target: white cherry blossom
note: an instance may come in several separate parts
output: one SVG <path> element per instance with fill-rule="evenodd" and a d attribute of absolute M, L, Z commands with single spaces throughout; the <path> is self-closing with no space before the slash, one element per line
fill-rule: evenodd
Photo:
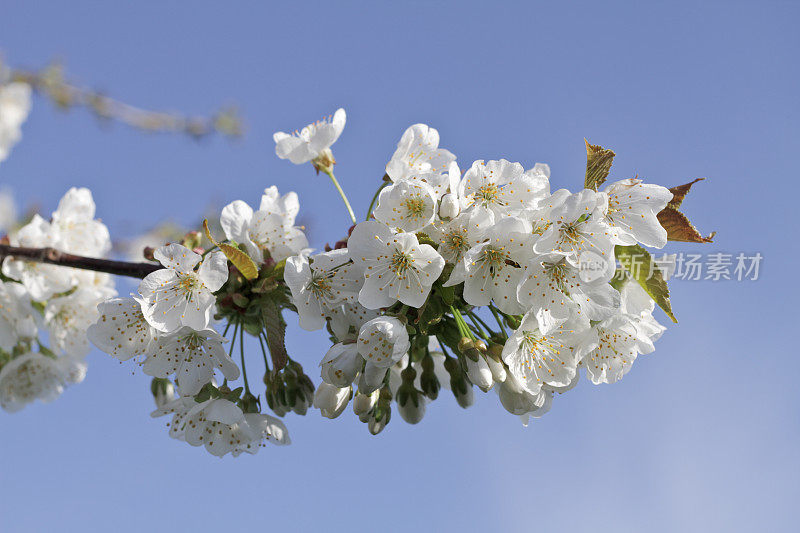
<path fill-rule="evenodd" d="M 346 122 L 346 114 L 344 109 L 340 108 L 332 116 L 308 125 L 299 131 L 295 130 L 291 135 L 284 132 L 276 132 L 273 136 L 276 146 L 276 155 L 282 159 L 288 159 L 295 164 L 303 164 L 330 153 L 330 147 L 338 138 L 342 132 Z"/>
<path fill-rule="evenodd" d="M 552 406 L 553 392 L 543 388 L 539 393 L 535 394 L 530 393 L 519 380 L 509 373 L 506 380 L 498 385 L 495 389 L 502 405 L 510 413 L 519 416 L 524 426 L 527 426 L 530 417 L 539 418 L 548 412 Z"/>
<path fill-rule="evenodd" d="M 433 190 L 427 183 L 408 181 L 401 181 L 383 189 L 380 193 L 377 206 L 373 213 L 377 220 L 398 231 L 407 232 L 417 232 L 433 222 L 436 215 L 437 205 L 437 200 Z"/>
<path fill-rule="evenodd" d="M 461 260 L 469 249 L 478 245 L 486 239 L 487 232 L 494 223 L 494 216 L 490 210 L 482 208 L 474 208 L 457 216 L 453 219 L 448 221 L 438 220 L 426 228 L 428 235 L 438 246 L 437 251 L 448 263 L 455 264 Z"/>
<path fill-rule="evenodd" d="M 132 297 L 125 298 L 113 298 L 100 303 L 97 307 L 99 315 L 97 321 L 88 328 L 87 335 L 90 341 L 98 348 L 121 361 L 125 361 L 135 357 L 144 356 L 155 336 L 155 331 L 146 320 L 142 311 L 140 300 Z"/>
<path fill-rule="evenodd" d="M 204 258 L 180 244 L 171 244 L 155 250 L 154 257 L 166 268 L 155 271 L 144 278 L 140 284 L 138 291 L 142 298 L 142 309 L 147 322 L 157 330 L 164 333 L 174 332 L 183 326 L 188 326 L 196 330 L 202 330 L 207 327 L 212 316 L 216 301 L 213 293 L 220 289 L 228 277 L 228 269 L 227 260 L 222 252 L 212 252 Z"/>
<path fill-rule="evenodd" d="M 323 381 L 318 387 L 314 396 L 313 406 L 321 411 L 322 416 L 331 419 L 337 418 L 346 408 L 352 395 L 352 388 L 349 386 L 340 388 Z"/>
<path fill-rule="evenodd" d="M 502 159 L 489 161 L 477 160 L 466 172 L 459 186 L 459 195 L 465 208 L 475 205 L 489 209 L 498 217 L 505 215 L 517 215 L 526 210 L 535 208 L 540 200 L 549 194 L 549 166 L 538 163 L 533 169 L 525 171 L 521 164 Z"/>
<path fill-rule="evenodd" d="M 657 185 L 643 183 L 641 179 L 631 178 L 618 181 L 607 185 L 598 196 L 601 212 L 605 214 L 603 220 L 612 228 L 612 240 L 614 244 L 635 245 L 637 241 L 647 246 L 662 248 L 667 242 L 667 232 L 661 225 L 656 215 L 667 206 L 673 195 L 668 189 Z"/>
<path fill-rule="evenodd" d="M 534 250 L 540 254 L 557 253 L 565 256 L 571 264 L 578 266 L 582 263 L 591 264 L 600 261 L 610 269 L 614 269 L 614 249 L 611 239 L 611 230 L 602 220 L 600 215 L 595 213 L 598 199 L 595 191 L 586 189 L 568 197 L 559 206 L 554 208 L 550 214 L 552 223 L 535 243 Z"/>
<path fill-rule="evenodd" d="M 530 232 L 530 225 L 523 220 L 515 217 L 504 217 L 486 232 L 487 241 L 474 247 L 467 251 L 462 262 L 457 265 L 445 285 L 452 286 L 464 281 L 464 298 L 467 303 L 477 306 L 488 305 L 492 300 L 501 311 L 511 314 L 521 314 L 524 310 L 517 300 L 517 289 L 524 272 L 523 266 L 531 259 L 533 252 L 531 244 L 533 237 Z"/>
<path fill-rule="evenodd" d="M 503 347 L 502 358 L 512 375 L 530 394 L 538 394 L 543 385 L 567 386 L 575 376 L 580 355 L 576 352 L 576 346 L 582 342 L 589 329 L 589 321 L 583 317 L 575 316 L 547 333 L 541 331 L 536 317 L 530 312 L 524 316 L 519 328 L 510 336 Z"/>
<path fill-rule="evenodd" d="M 102 222 L 94 219 L 96 208 L 91 191 L 86 188 L 77 188 L 73 187 L 62 197 L 57 208 L 52 217 L 52 229 L 55 235 L 55 247 L 61 250 L 80 255 L 99 257 L 105 256 L 111 249 L 111 239 L 107 228 Z"/>
<path fill-rule="evenodd" d="M 538 321 L 540 329 L 544 332 L 548 332 L 569 317 L 576 305 L 589 320 L 602 320 L 618 312 L 620 298 L 618 291 L 608 283 L 614 273 L 588 281 L 583 280 L 578 269 L 570 264 L 563 256 L 551 254 L 534 257 L 527 263 L 517 290 L 517 296 L 520 303 L 529 308 Z"/>
<path fill-rule="evenodd" d="M 357 343 L 358 352 L 366 362 L 364 373 L 365 388 L 359 385 L 360 392 L 368 393 L 377 388 L 383 380 L 389 368 L 399 361 L 406 353 L 410 346 L 409 337 L 404 324 L 394 317 L 383 316 L 371 320 L 362 326 Z"/>
<path fill-rule="evenodd" d="M 48 300 L 44 310 L 44 317 L 46 326 L 48 330 L 51 347 L 59 353 L 63 353 L 75 357 L 84 357 L 90 352 L 90 344 L 87 335 L 88 328 L 97 321 L 99 314 L 97 308 L 99 302 L 114 295 L 114 292 L 99 293 L 92 288 L 79 287 L 70 294 Z"/>
<path fill-rule="evenodd" d="M 174 374 L 179 392 L 182 396 L 198 394 L 203 385 L 212 381 L 215 368 L 219 368 L 224 376 L 231 381 L 239 378 L 240 370 L 223 348 L 224 337 L 212 329 L 197 331 L 189 327 L 185 327 L 171 334 L 159 337 L 150 343 L 146 358 L 143 364 L 143 371 L 152 377 L 166 378 Z"/>
<path fill-rule="evenodd" d="M 291 257 L 287 259 L 284 275 L 285 280 L 291 291 L 293 302 L 298 310 L 300 325 L 303 329 L 314 330 L 322 328 L 325 324 L 326 318 L 335 308 L 344 303 L 353 303 L 357 301 L 359 291 L 363 283 L 363 274 L 351 262 L 347 249 L 339 249 L 310 256 L 300 255 Z"/>
<path fill-rule="evenodd" d="M 27 340 L 35 338 L 37 334 L 37 327 L 30 302 L 30 298 L 26 290 L 21 284 L 12 282 L 4 282 L 0 279 L 0 349 L 10 352 L 22 340 Z"/>
<path fill-rule="evenodd" d="M 27 118 L 31 108 L 31 87 L 27 83 L 15 82 L 0 86 L 0 164 L 7 158 L 12 148 L 22 138 L 21 127 Z"/>
<path fill-rule="evenodd" d="M 366 221 L 357 225 L 348 239 L 348 247 L 352 260 L 364 272 L 365 282 L 359 293 L 359 302 L 367 308 L 375 309 L 390 306 L 398 300 L 405 304 L 419 308 L 425 301 L 433 284 L 442 272 L 445 261 L 429 244 L 419 244 L 416 235 L 405 233 L 395 234 L 385 225 L 376 221 Z"/>
<path fill-rule="evenodd" d="M 264 440 L 279 444 L 287 444 L 289 440 L 285 427 L 281 421 L 268 415 L 252 413 L 245 414 L 235 403 L 225 399 L 211 399 L 198 404 L 192 398 L 182 397 L 151 413 L 152 418 L 172 414 L 170 425 L 170 436 L 188 443 L 193 446 L 204 446 L 207 451 L 213 455 L 221 457 L 229 453 L 236 456 L 244 452 L 255 454 Z"/>
<path fill-rule="evenodd" d="M 16 357 L 4 365 L 0 371 L 0 407 L 9 412 L 15 412 L 20 410 L 30 403 L 37 399 L 43 402 L 50 402 L 57 398 L 63 391 L 64 376 L 60 367 L 55 359 L 41 354 L 31 352 Z"/>
<path fill-rule="evenodd" d="M 638 328 L 633 315 L 623 314 L 617 314 L 594 326 L 596 333 L 596 340 L 589 337 L 582 342 L 578 349 L 582 358 L 580 364 L 586 371 L 587 376 L 594 384 L 605 383 L 614 383 L 619 380 L 629 371 L 638 355 L 652 352 L 654 348 L 651 340 Z"/>
<path fill-rule="evenodd" d="M 12 257 L 6 257 L 3 263 L 2 270 L 3 274 L 22 283 L 34 301 L 43 301 L 58 293 L 64 292 L 70 289 L 73 283 L 71 269 L 66 268 L 55 265 L 19 260 Z M 16 246 L 38 248 L 55 246 L 56 240 L 50 223 L 37 214 L 31 221 L 10 237 L 11 244 Z"/>
<path fill-rule="evenodd" d="M 406 130 L 399 141 L 395 152 L 386 167 L 386 173 L 395 182 L 405 179 L 410 176 L 428 173 L 438 174 L 443 173 L 457 157 L 447 150 L 438 147 L 440 140 L 438 131 L 425 124 L 414 124 Z"/>
<path fill-rule="evenodd" d="M 290 192 L 282 196 L 278 194 L 277 188 L 273 186 L 265 190 L 259 210 L 255 211 L 245 202 L 238 200 L 227 205 L 222 211 L 220 222 L 227 238 L 246 247 L 249 254 L 257 263 L 263 262 L 265 252 L 269 253 L 271 258 L 277 262 L 302 252 L 308 247 L 308 242 L 302 229 L 294 225 L 299 208 L 296 192 Z"/>

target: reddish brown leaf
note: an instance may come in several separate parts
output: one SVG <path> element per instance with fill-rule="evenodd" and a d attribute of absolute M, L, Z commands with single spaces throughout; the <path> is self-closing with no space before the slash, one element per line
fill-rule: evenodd
<path fill-rule="evenodd" d="M 683 213 L 668 206 L 658 214 L 658 219 L 662 226 L 666 229 L 668 236 L 668 240 L 675 241 L 701 243 L 712 243 L 715 232 L 704 238 Z"/>
<path fill-rule="evenodd" d="M 693 185 L 698 182 L 703 180 L 706 178 L 697 178 L 691 182 L 686 184 L 673 187 L 669 189 L 673 196 L 667 207 L 677 210 L 680 206 Z"/>

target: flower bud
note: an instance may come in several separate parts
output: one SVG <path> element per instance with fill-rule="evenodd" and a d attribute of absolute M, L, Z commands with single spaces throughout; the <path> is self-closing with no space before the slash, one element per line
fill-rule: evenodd
<path fill-rule="evenodd" d="M 341 388 L 322 382 L 317 389 L 314 395 L 313 406 L 320 409 L 322 416 L 333 419 L 339 416 L 345 409 L 352 395 L 352 387 Z"/>
<path fill-rule="evenodd" d="M 420 386 L 422 391 L 429 399 L 433 400 L 437 399 L 441 385 L 435 373 L 435 364 L 433 358 L 429 355 L 422 360 L 422 373 L 420 377 Z"/>
<path fill-rule="evenodd" d="M 378 400 L 379 394 L 378 389 L 369 394 L 365 394 L 361 392 L 357 392 L 353 400 L 353 412 L 365 423 L 369 414 L 375 406 Z"/>
<path fill-rule="evenodd" d="M 439 209 L 439 217 L 445 220 L 455 218 L 459 213 L 460 208 L 457 196 L 452 193 L 447 193 L 442 197 Z"/>
<path fill-rule="evenodd" d="M 458 404 L 463 408 L 469 407 L 474 401 L 474 395 L 471 383 L 469 383 L 457 360 L 449 357 L 444 361 L 444 366 L 450 377 L 450 387 Z"/>
<path fill-rule="evenodd" d="M 459 341 L 458 346 L 459 352 L 463 355 L 472 360 L 476 362 L 480 356 L 480 351 L 476 348 L 475 341 L 467 337 L 462 337 Z"/>
<path fill-rule="evenodd" d="M 425 411 L 425 401 L 421 394 L 409 383 L 404 383 L 398 391 L 398 410 L 403 420 L 410 424 L 417 424 L 423 418 Z"/>
<path fill-rule="evenodd" d="M 163 378 L 154 378 L 151 382 L 151 392 L 153 395 L 157 408 L 161 408 L 168 403 L 175 399 L 174 386 L 170 380 Z"/>
<path fill-rule="evenodd" d="M 493 375 L 491 370 L 485 358 L 480 356 L 476 362 L 468 358 L 464 360 L 467 375 L 470 381 L 484 392 L 488 392 L 494 384 Z"/>
<path fill-rule="evenodd" d="M 491 357 L 487 356 L 486 361 L 492 374 L 493 380 L 498 383 L 504 382 L 507 376 L 506 370 L 502 362 L 498 361 Z"/>

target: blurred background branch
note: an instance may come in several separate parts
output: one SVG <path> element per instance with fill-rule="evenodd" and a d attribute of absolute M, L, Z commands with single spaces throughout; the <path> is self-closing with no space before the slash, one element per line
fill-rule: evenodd
<path fill-rule="evenodd" d="M 69 110 L 75 108 L 85 108 L 101 120 L 119 122 L 143 131 L 157 133 L 174 133 L 185 134 L 196 139 L 203 138 L 213 134 L 234 138 L 242 136 L 244 131 L 243 124 L 236 108 L 232 106 L 224 107 L 209 117 L 191 117 L 172 112 L 151 111 L 139 108 L 109 97 L 103 92 L 82 87 L 67 80 L 66 71 L 61 62 L 54 62 L 38 70 L 21 69 L 8 67 L 0 57 L 0 84 L 7 82 L 23 82 L 29 84 L 36 93 L 50 100 L 61 110 Z"/>

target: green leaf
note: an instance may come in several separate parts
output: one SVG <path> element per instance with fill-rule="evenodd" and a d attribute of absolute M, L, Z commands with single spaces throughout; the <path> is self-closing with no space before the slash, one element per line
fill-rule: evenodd
<path fill-rule="evenodd" d="M 598 145 L 592 145 L 585 139 L 587 155 L 587 163 L 585 179 L 585 188 L 595 190 L 597 190 L 600 185 L 605 182 L 611 168 L 615 154 L 612 150 L 604 148 Z"/>
<path fill-rule="evenodd" d="M 276 372 L 285 367 L 288 360 L 288 353 L 285 346 L 285 333 L 287 325 L 283 318 L 280 310 L 276 303 L 270 299 L 264 301 L 262 308 L 262 315 L 267 339 L 267 343 L 273 364 L 273 372 Z"/>
<path fill-rule="evenodd" d="M 659 267 L 654 263 L 650 254 L 645 249 L 638 245 L 631 246 L 616 246 L 615 255 L 621 264 L 669 317 L 674 322 L 678 322 L 672 311 L 667 284 Z"/>
<path fill-rule="evenodd" d="M 203 223 L 203 227 L 207 238 L 223 252 L 228 259 L 242 274 L 247 280 L 255 280 L 258 276 L 258 268 L 254 261 L 250 257 L 250 256 L 238 248 L 226 243 L 217 242 L 212 236 L 206 219 Z"/>

